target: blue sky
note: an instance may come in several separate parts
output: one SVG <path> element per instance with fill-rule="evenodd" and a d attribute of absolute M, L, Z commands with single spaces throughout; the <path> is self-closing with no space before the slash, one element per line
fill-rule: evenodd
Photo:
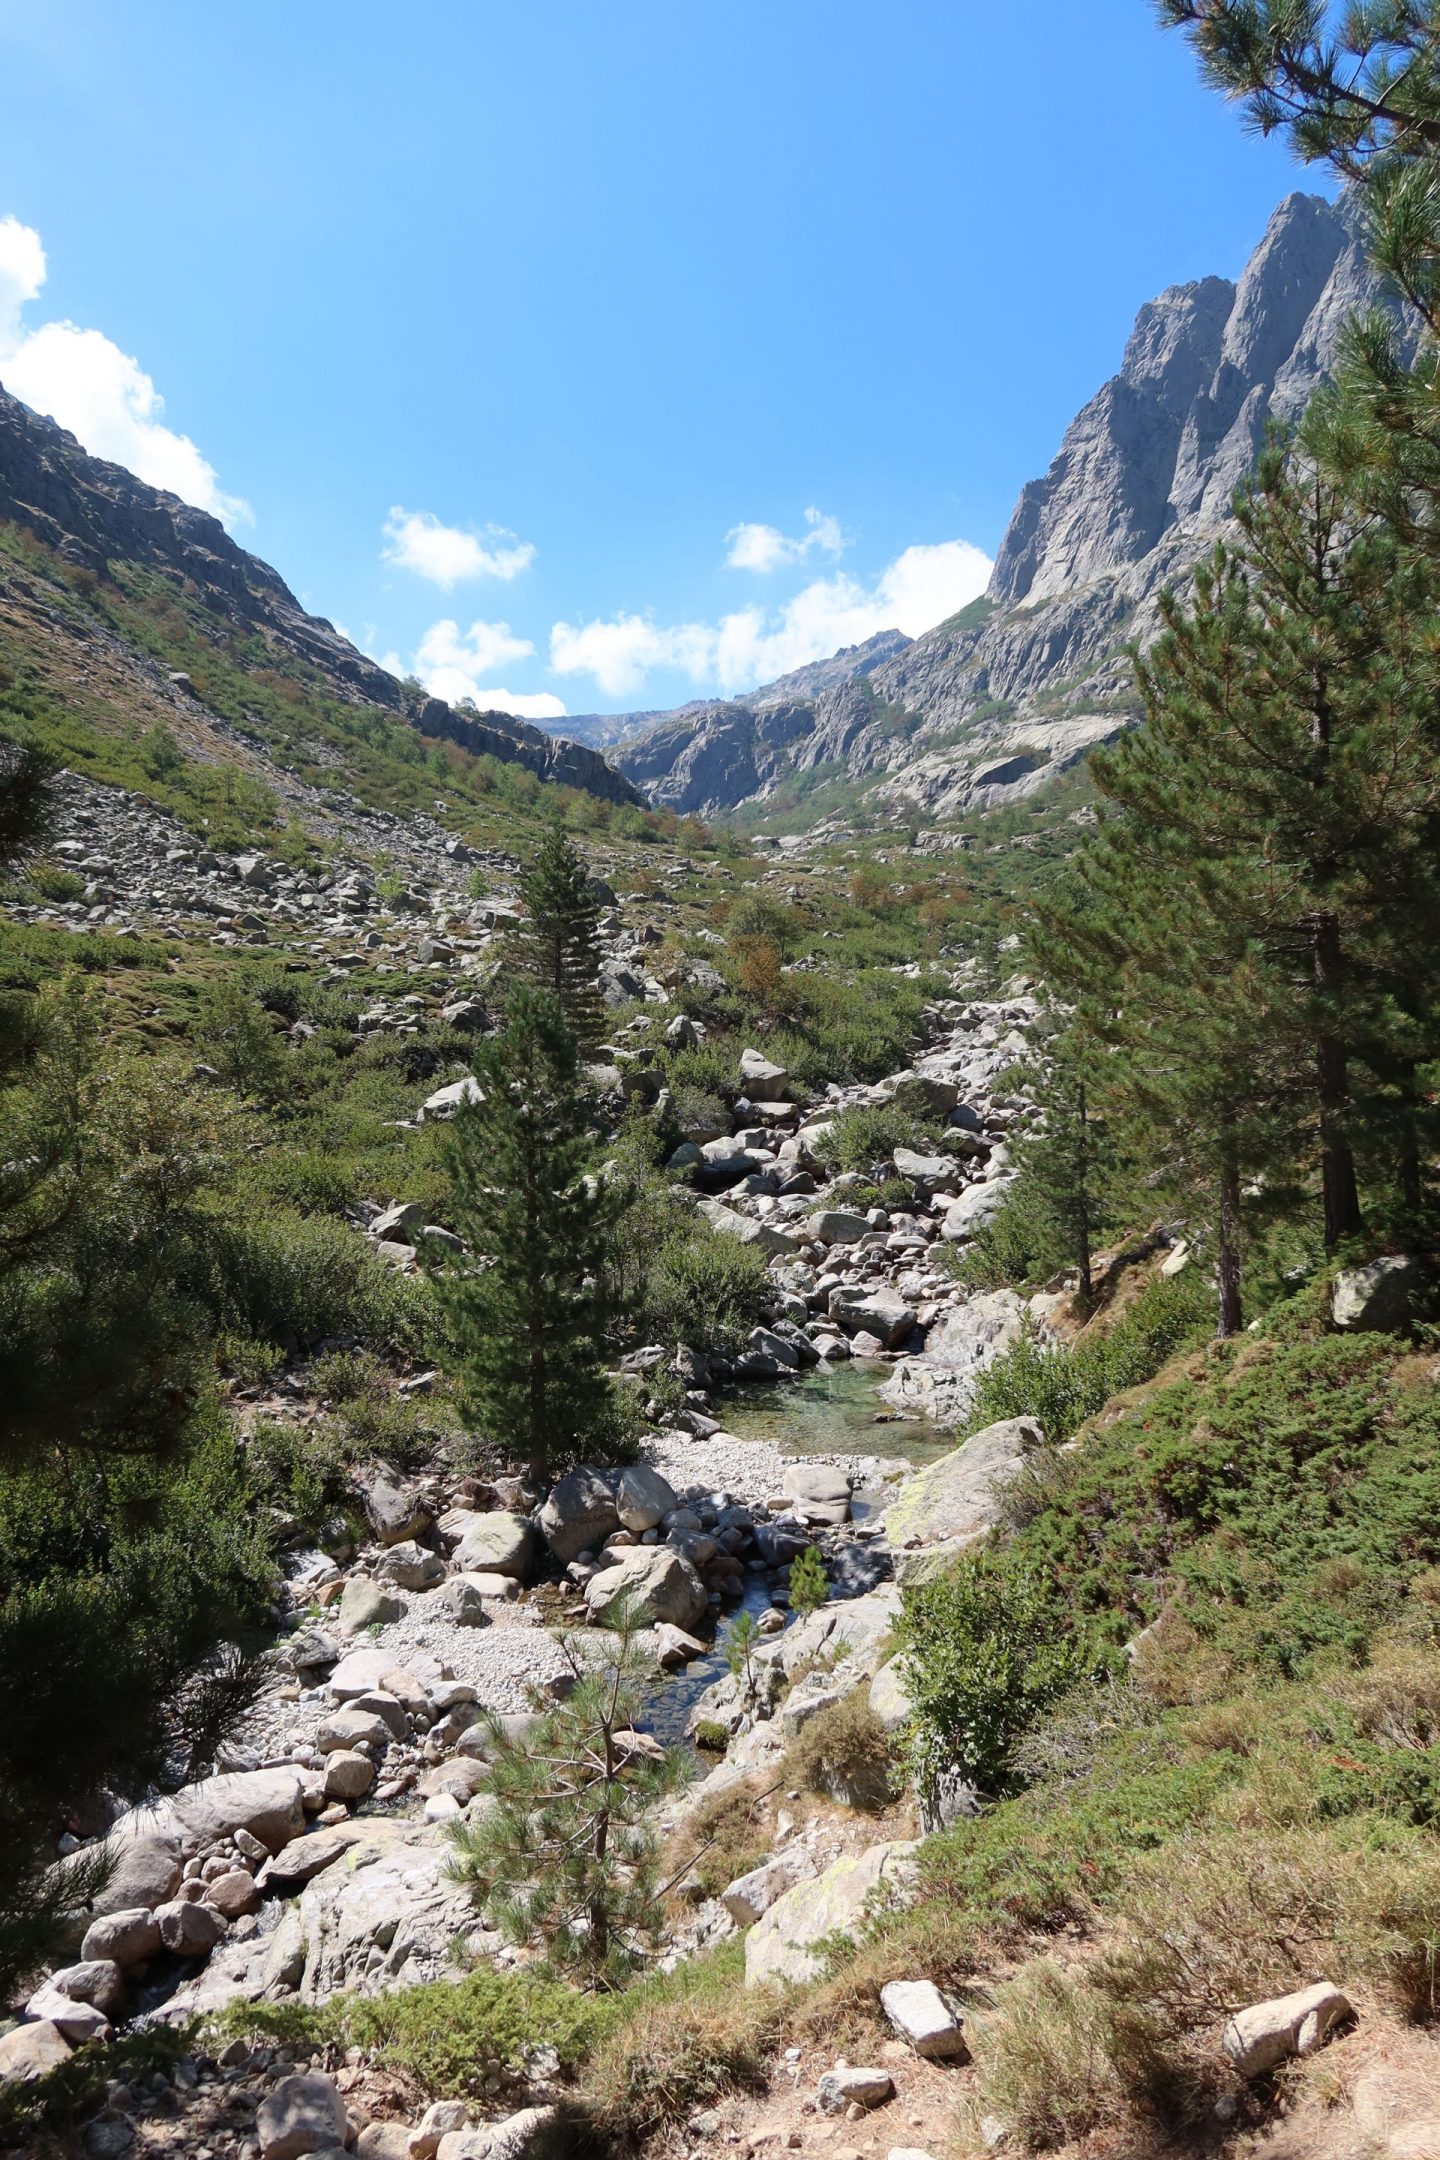
<path fill-rule="evenodd" d="M 212 507 L 317 610 L 450 694 L 499 690 L 536 715 L 662 706 L 755 682 L 893 620 L 914 633 L 978 591 L 1022 482 L 1049 463 L 1068 418 L 1116 366 L 1135 308 L 1167 283 L 1240 268 L 1275 202 L 1302 179 L 1279 144 L 1251 141 L 1139 0 L 1038 0 L 1024 9 L 965 0 L 736 0 L 707 8 L 682 0 L 250 0 L 241 8 L 163 0 L 0 0 L 0 381 L 72 426 L 87 444 Z"/>

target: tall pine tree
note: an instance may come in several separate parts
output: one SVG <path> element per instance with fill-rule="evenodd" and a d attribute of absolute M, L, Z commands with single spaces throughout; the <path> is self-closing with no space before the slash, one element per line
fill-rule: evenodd
<path fill-rule="evenodd" d="M 470 1250 L 461 1264 L 440 1256 L 431 1264 L 470 1411 L 488 1435 L 539 1482 L 559 1463 L 579 1458 L 603 1430 L 610 1399 L 603 1366 L 606 1261 L 623 1194 L 587 1174 L 589 1101 L 581 1080 L 576 1042 L 554 993 L 522 984 L 512 992 L 501 1031 L 482 1046 L 474 1068 L 482 1099 L 463 1106 L 450 1128 L 444 1155 L 452 1186 L 449 1220 Z"/>
<path fill-rule="evenodd" d="M 518 971 L 554 997 L 582 1052 L 592 1051 L 603 1033 L 603 1005 L 600 989 L 599 904 L 593 893 L 588 868 L 557 817 L 551 824 L 520 889 L 527 913 L 514 941 L 514 956 Z"/>

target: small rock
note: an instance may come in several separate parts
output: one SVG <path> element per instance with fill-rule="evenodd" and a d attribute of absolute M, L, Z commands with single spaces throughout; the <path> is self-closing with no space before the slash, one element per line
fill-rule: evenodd
<path fill-rule="evenodd" d="M 840 2066 L 823 2075 L 817 2088 L 816 2103 L 821 2112 L 833 2114 L 847 2113 L 852 2106 L 867 2111 L 884 2104 L 894 2095 L 894 2083 L 889 2073 L 879 2068 Z"/>
<path fill-rule="evenodd" d="M 344 2101 L 331 2078 L 319 2073 L 306 2073 L 283 2078 L 260 2104 L 256 2124 L 261 2160 L 303 2160 L 303 2156 L 344 2145 L 349 2127 Z"/>
<path fill-rule="evenodd" d="M 468 2111 L 464 2103 L 451 2100 L 433 2102 L 426 2109 L 419 2123 L 409 2132 L 408 2160 L 435 2160 L 442 2136 L 463 2130 L 467 2125 Z"/>
<path fill-rule="evenodd" d="M 892 2027 L 923 2059 L 959 2062 L 968 2058 L 961 2015 L 955 2005 L 929 1980 L 892 1981 L 881 1988 L 881 2006 Z"/>
<path fill-rule="evenodd" d="M 1241 2075 L 1253 2078 L 1264 2074 L 1290 2057 L 1308 2055 L 1327 2040 L 1335 2027 L 1353 2015 L 1351 2003 L 1342 1991 L 1325 1981 L 1308 1988 L 1242 2009 L 1227 2023 L 1222 2034 L 1222 2048 Z"/>
<path fill-rule="evenodd" d="M 324 1788 L 327 1799 L 351 1802 L 363 1797 L 369 1790 L 374 1780 L 374 1766 L 368 1755 L 340 1749 L 328 1756 L 325 1769 Z"/>
<path fill-rule="evenodd" d="M 226 1932 L 226 1923 L 223 1917 L 209 1905 L 178 1899 L 158 1907 L 154 1913 L 163 1946 L 177 1955 L 185 1957 L 203 1955 L 209 1952 Z"/>

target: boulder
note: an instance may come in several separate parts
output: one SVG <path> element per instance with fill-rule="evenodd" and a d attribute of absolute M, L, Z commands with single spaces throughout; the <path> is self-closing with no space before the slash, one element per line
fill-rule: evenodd
<path fill-rule="evenodd" d="M 535 1528 L 527 1517 L 518 1513 L 498 1510 L 471 1515 L 452 1557 L 455 1567 L 460 1571 L 503 1575 L 521 1582 L 528 1580 L 535 1563 L 537 1541 Z"/>
<path fill-rule="evenodd" d="M 970 1240 L 996 1216 L 1007 1199 L 1010 1180 L 998 1178 L 991 1181 L 970 1186 L 961 1194 L 947 1211 L 942 1224 L 942 1235 L 947 1242 L 964 1242 Z"/>
<path fill-rule="evenodd" d="M 474 1076 L 468 1075 L 463 1078 L 437 1090 L 424 1100 L 420 1113 L 421 1120 L 442 1121 L 454 1117 L 463 1106 L 482 1103 L 485 1097 Z"/>
<path fill-rule="evenodd" d="M 792 1092 L 790 1076 L 787 1069 L 767 1058 L 757 1050 L 747 1047 L 742 1050 L 740 1061 L 740 1078 L 745 1094 L 752 1100 L 778 1101 L 789 1098 Z"/>
<path fill-rule="evenodd" d="M 807 1523 L 838 1525 L 848 1521 L 850 1513 L 850 1488 L 848 1478 L 844 1472 L 824 1463 L 796 1462 L 786 1466 L 783 1483 L 784 1493 L 792 1503 L 794 1513 Z"/>
<path fill-rule="evenodd" d="M 303 1831 L 305 1823 L 299 1774 L 287 1767 L 223 1773 L 183 1788 L 162 1805 L 162 1813 L 167 1814 L 186 1843 L 195 1847 L 213 1844 L 244 1828 L 274 1853 Z"/>
<path fill-rule="evenodd" d="M 364 1498 L 367 1519 L 378 1541 L 387 1547 L 415 1538 L 430 1526 L 431 1514 L 429 1507 L 413 1488 L 382 1476 L 374 1480 L 365 1491 Z M 424 1222 L 424 1209 L 416 1205 L 402 1212 L 415 1214 L 417 1230 Z"/>
<path fill-rule="evenodd" d="M 58 2027 L 48 2020 L 18 2025 L 0 2036 L 0 2084 L 30 2082 L 42 2077 L 68 2060 L 73 2050 Z"/>
<path fill-rule="evenodd" d="M 863 1330 L 873 1335 L 887 1348 L 894 1348 L 912 1332 L 916 1323 L 916 1313 L 897 1293 L 887 1287 L 871 1288 L 861 1285 L 840 1285 L 831 1291 L 828 1303 L 828 1316 L 852 1333 Z"/>
<path fill-rule="evenodd" d="M 80 1949 L 84 1960 L 108 1960 L 125 1969 L 141 1964 L 160 1949 L 160 1932 L 151 1910 L 144 1907 L 133 1907 L 95 1919 L 87 1929 Z"/>
<path fill-rule="evenodd" d="M 871 1681 L 869 1696 L 870 1709 L 877 1722 L 886 1733 L 894 1733 L 903 1727 L 911 1716 L 912 1704 L 903 1671 L 904 1659 L 897 1656 L 880 1668 Z"/>
<path fill-rule="evenodd" d="M 125 2004 L 125 1983 L 118 1962 L 102 1958 L 89 1958 L 58 1970 L 51 1977 L 50 1984 L 71 2000 L 94 2005 L 107 2019 L 118 2016 Z"/>
<path fill-rule="evenodd" d="M 840 1246 L 853 1244 L 868 1234 L 871 1227 L 865 1215 L 842 1209 L 826 1209 L 817 1212 L 806 1220 L 804 1227 L 808 1241 L 828 1246 Z"/>
<path fill-rule="evenodd" d="M 337 1624 L 346 1634 L 355 1634 L 374 1626 L 388 1625 L 402 1617 L 404 1608 L 399 1599 L 365 1576 L 353 1576 L 346 1583 L 339 1603 Z"/>
<path fill-rule="evenodd" d="M 374 1818 L 346 1826 L 343 1845 L 330 1864 L 307 1883 L 283 1927 L 268 1940 L 267 1985 L 286 1973 L 304 2001 L 315 2004 L 347 1988 L 370 1996 L 396 1986 L 453 1976 L 452 1943 L 475 1928 L 475 1912 L 468 1889 L 447 1879 L 450 1848 L 439 1828 L 399 1819 Z M 301 1843 L 301 1849 L 333 1834 L 318 1831 Z"/>
<path fill-rule="evenodd" d="M 882 1517 L 892 1549 L 912 1543 L 924 1546 L 978 1539 L 994 1524 L 1001 1495 L 1029 1453 L 1043 1443 L 1043 1430 L 1033 1418 L 1013 1418 L 986 1427 L 956 1449 L 908 1478 Z"/>
<path fill-rule="evenodd" d="M 332 1753 L 327 1757 L 324 1775 L 324 1792 L 327 1800 L 338 1800 L 350 1803 L 362 1798 L 374 1781 L 375 1771 L 373 1761 L 363 1753 L 343 1749 Z"/>
<path fill-rule="evenodd" d="M 895 1077 L 889 1089 L 889 1099 L 898 1108 L 919 1119 L 936 1119 L 950 1116 L 959 1102 L 959 1089 L 955 1082 L 910 1070 Z"/>
<path fill-rule="evenodd" d="M 369 1233 L 376 1238 L 413 1242 L 415 1236 L 424 1225 L 427 1211 L 422 1203 L 413 1202 L 393 1203 L 368 1224 Z"/>
<path fill-rule="evenodd" d="M 158 1907 L 155 1914 L 163 1947 L 178 1956 L 189 1957 L 207 1954 L 225 1934 L 227 1923 L 219 1912 L 204 1903 L 177 1898 Z"/>
<path fill-rule="evenodd" d="M 107 1839 L 107 1852 L 113 1866 L 106 1882 L 92 1900 L 90 1909 L 97 1917 L 127 1914 L 140 1909 L 152 1909 L 171 1897 L 181 1877 L 183 1857 L 180 1838 L 174 1828 L 160 1825 L 153 1814 L 145 1811 L 123 1818 Z"/>
<path fill-rule="evenodd" d="M 923 2059 L 960 2062 L 968 2058 L 961 2014 L 952 2001 L 932 1982 L 927 1980 L 892 1981 L 881 1987 L 881 2006 L 892 2027 Z"/>
<path fill-rule="evenodd" d="M 1335 1328 L 1348 1332 L 1404 1332 L 1413 1322 L 1425 1285 L 1425 1272 L 1420 1262 L 1407 1256 L 1384 1256 L 1361 1268 L 1339 1271 L 1332 1290 L 1331 1315 Z"/>
<path fill-rule="evenodd" d="M 803 1854 L 778 1854 L 729 1884 L 720 1894 L 720 1900 L 738 1926 L 748 1926 L 759 1920 L 805 1871 Z"/>
<path fill-rule="evenodd" d="M 360 1707 L 353 1702 L 333 1713 L 321 1723 L 316 1732 L 315 1745 L 320 1752 L 326 1754 L 355 1747 L 362 1742 L 383 1752 L 395 1735 L 389 1722 L 377 1712 Z"/>
<path fill-rule="evenodd" d="M 620 1526 L 614 1491 L 600 1472 L 586 1465 L 572 1470 L 559 1480 L 539 1512 L 539 1526 L 556 1557 L 564 1563 L 575 1560 L 582 1551 L 597 1552 Z"/>
<path fill-rule="evenodd" d="M 1253 2005 L 1238 2011 L 1223 2028 L 1221 2045 L 1239 2074 L 1252 2079 L 1273 2070 L 1289 2057 L 1308 2055 L 1324 2043 L 1335 2028 L 1353 2015 L 1352 2004 L 1343 1992 L 1325 1981 L 1288 1995 Z"/>
<path fill-rule="evenodd" d="M 789 1980 L 801 1984 L 819 1976 L 822 1963 L 819 1946 L 833 1934 L 855 1935 L 870 1904 L 909 1899 L 916 1841 L 879 1843 L 835 1862 L 818 1877 L 788 1889 L 747 1933 L 745 1944 L 745 1985 L 752 1986 Z"/>
<path fill-rule="evenodd" d="M 641 1463 L 629 1466 L 622 1471 L 617 1498 L 617 1508 L 621 1525 L 629 1531 L 640 1533 L 657 1525 L 678 1506 L 678 1498 L 668 1481 L 650 1465 Z"/>
<path fill-rule="evenodd" d="M 409 2133 L 407 2160 L 435 2160 L 442 2137 L 466 2128 L 469 2110 L 463 2102 L 450 2100 L 430 2103 L 418 2123 Z"/>
<path fill-rule="evenodd" d="M 89 2041 L 107 2039 L 111 2030 L 110 2023 L 104 2012 L 91 2003 L 72 1999 L 52 1983 L 46 1982 L 31 1996 L 26 2008 L 29 2017 L 39 2023 L 52 2024 L 69 2044 L 78 2047 Z"/>
<path fill-rule="evenodd" d="M 340 1824 L 316 1830 L 292 1842 L 264 1865 L 259 1878 L 259 1887 L 268 1894 L 293 1892 L 335 1863 L 365 1834 L 366 1826 L 359 1824 Z"/>
<path fill-rule="evenodd" d="M 681 1553 L 666 1546 L 636 1546 L 621 1551 L 615 1564 L 597 1573 L 587 1586 L 586 1600 L 592 1622 L 604 1619 L 623 1598 L 631 1601 L 646 1623 L 666 1622 L 688 1631 L 708 1610 L 708 1594 L 693 1565 Z"/>
<path fill-rule="evenodd" d="M 376 1572 L 382 1579 L 412 1593 L 421 1592 L 432 1588 L 442 1580 L 445 1574 L 445 1563 L 439 1554 L 411 1539 L 393 1544 L 382 1554 Z"/>
<path fill-rule="evenodd" d="M 919 1412 L 940 1424 L 957 1424 L 970 1407 L 978 1375 L 1021 1336 L 1026 1314 L 1025 1302 L 1013 1291 L 1006 1289 L 977 1296 L 947 1314 L 929 1329 L 922 1354 L 903 1361 L 881 1391 L 884 1399 L 904 1411 Z"/>
<path fill-rule="evenodd" d="M 206 1899 L 229 1922 L 258 1910 L 261 1900 L 254 1877 L 245 1869 L 233 1868 L 211 1881 L 207 1886 Z"/>
<path fill-rule="evenodd" d="M 902 1146 L 892 1151 L 895 1174 L 925 1193 L 941 1187 L 953 1187 L 961 1177 L 960 1166 L 953 1157 L 926 1155 Z"/>
<path fill-rule="evenodd" d="M 350 2130 L 345 2102 L 332 2079 L 315 2071 L 284 2077 L 261 2102 L 255 2122 L 261 2160 L 303 2160 L 306 2155 L 345 2145 Z"/>
<path fill-rule="evenodd" d="M 339 1702 L 347 1702 L 376 1691 L 392 1695 L 404 1704 L 423 1703 L 427 1698 L 424 1690 L 412 1674 L 396 1664 L 393 1652 L 366 1645 L 349 1652 L 332 1671 L 327 1686 L 332 1697 Z"/>
<path fill-rule="evenodd" d="M 438 2144 L 436 2160 L 573 2160 L 575 2141 L 573 2129 L 565 2123 L 556 2107 L 528 2107 L 500 2121 L 444 2135 Z"/>
<path fill-rule="evenodd" d="M 766 1257 L 795 1254 L 799 1247 L 799 1240 L 790 1232 L 769 1220 L 744 1215 L 717 1199 L 703 1198 L 696 1202 L 698 1211 L 716 1232 L 736 1238 L 741 1244 L 753 1245 Z"/>

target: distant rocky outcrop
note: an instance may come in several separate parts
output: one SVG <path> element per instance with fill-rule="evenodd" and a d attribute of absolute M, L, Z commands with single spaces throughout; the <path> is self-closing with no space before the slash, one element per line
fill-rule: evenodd
<path fill-rule="evenodd" d="M 526 767 L 540 778 L 572 785 L 612 801 L 639 804 L 643 797 L 592 748 L 555 737 L 507 714 L 468 715 L 437 699 L 408 700 L 405 686 L 356 647 L 327 620 L 307 613 L 274 568 L 238 545 L 213 516 L 147 484 L 124 468 L 91 456 L 74 436 L 0 388 L 0 518 L 26 527 L 70 563 L 101 573 L 117 561 L 140 565 L 199 595 L 214 613 L 259 632 L 273 650 L 293 655 L 311 671 L 322 693 L 411 720 L 421 731 Z"/>
<path fill-rule="evenodd" d="M 870 644 L 891 646 L 862 669 L 844 655 L 737 700 L 651 716 L 613 752 L 615 762 L 657 801 L 708 815 L 767 795 L 781 782 L 818 767 L 872 779 L 879 807 L 936 818 L 1029 794 L 1133 722 L 1135 710 L 1126 645 L 1153 635 L 1159 589 L 1183 575 L 1226 522 L 1235 488 L 1252 466 L 1270 421 L 1293 421 L 1331 368 L 1345 320 L 1385 298 L 1367 259 L 1355 207 L 1297 193 L 1279 205 L 1237 285 L 1217 276 L 1171 288 L 1141 309 L 1118 371 L 1075 417 L 1047 474 L 1025 486 L 1001 546 L 986 599 L 913 641 L 892 632 Z"/>

